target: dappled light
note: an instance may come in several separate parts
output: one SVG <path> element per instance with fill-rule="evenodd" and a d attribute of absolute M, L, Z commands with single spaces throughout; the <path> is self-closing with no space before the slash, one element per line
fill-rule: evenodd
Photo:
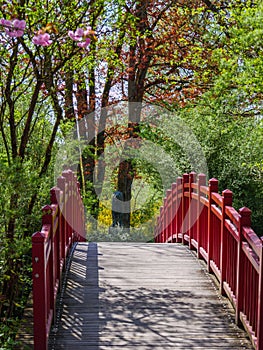
<path fill-rule="evenodd" d="M 224 298 L 219 298 L 214 281 L 205 273 L 204 268 L 187 248 L 178 244 L 168 245 L 137 243 L 78 243 L 71 261 L 71 269 L 67 277 L 67 288 L 63 297 L 62 314 L 51 333 L 49 341 L 49 349 L 66 349 L 74 346 L 79 349 L 90 348 L 95 349 L 118 348 L 133 349 L 137 347 L 143 349 L 216 349 L 220 343 L 223 349 L 253 349 L 243 332 L 234 323 L 234 315 L 229 302 Z"/>

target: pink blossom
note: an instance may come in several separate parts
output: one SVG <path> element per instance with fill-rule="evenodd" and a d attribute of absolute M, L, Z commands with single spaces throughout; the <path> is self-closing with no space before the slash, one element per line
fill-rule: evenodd
<path fill-rule="evenodd" d="M 87 47 L 90 43 L 91 42 L 90 38 L 85 39 L 87 40 L 78 43 L 77 46 L 81 47 L 82 48 L 87 48 Z"/>
<path fill-rule="evenodd" d="M 52 44 L 52 40 L 50 40 L 50 35 L 47 33 L 43 33 L 45 34 L 39 34 L 33 37 L 33 43 L 40 46 L 50 46 L 48 45 Z"/>
<path fill-rule="evenodd" d="M 1 19 L 0 20 L 0 24 L 5 27 L 11 27 L 12 26 L 12 22 L 9 20 L 7 20 L 3 18 Z"/>
<path fill-rule="evenodd" d="M 77 45 L 78 47 L 85 48 L 90 44 L 91 40 L 91 39 L 87 37 L 90 33 L 91 29 L 90 27 L 86 27 L 88 28 L 84 31 L 83 29 L 79 28 L 77 28 L 75 32 L 71 31 L 68 32 L 69 37 L 74 41 L 78 42 Z"/>
<path fill-rule="evenodd" d="M 83 29 L 79 28 L 77 28 L 77 30 L 75 32 L 71 31 L 68 32 L 68 34 L 72 40 L 77 41 L 81 41 L 84 34 L 84 33 Z"/>
<path fill-rule="evenodd" d="M 8 36 L 13 37 L 21 37 L 24 33 L 25 28 L 26 26 L 26 22 L 23 20 L 13 19 L 15 20 L 8 20 L 2 19 L 1 18 L 0 23 L 5 29 L 5 32 Z"/>
<path fill-rule="evenodd" d="M 69 37 L 73 40 L 75 40 L 75 35 L 73 31 L 68 31 L 68 33 Z"/>
<path fill-rule="evenodd" d="M 24 31 L 26 26 L 26 22 L 24 20 L 20 20 L 16 19 L 13 21 L 13 24 L 14 28 L 19 29 Z"/>

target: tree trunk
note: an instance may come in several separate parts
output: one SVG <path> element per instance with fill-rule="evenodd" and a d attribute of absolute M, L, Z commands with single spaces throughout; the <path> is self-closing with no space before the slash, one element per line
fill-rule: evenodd
<path fill-rule="evenodd" d="M 141 0 L 136 2 L 136 6 L 134 13 L 137 19 L 135 36 L 137 37 L 130 46 L 129 51 L 128 88 L 128 99 L 129 103 L 128 110 L 129 116 L 128 131 L 130 139 L 138 137 L 138 134 L 141 116 L 142 103 L 145 91 L 145 80 L 152 57 L 152 45 L 153 39 L 150 30 L 150 25 L 147 16 L 147 12 L 149 4 L 149 1 Z M 135 169 L 132 160 L 126 159 L 119 165 L 118 184 L 118 188 L 124 195 L 125 207 L 129 206 L 126 202 L 131 200 L 131 194 L 132 184 L 134 177 Z M 130 209 L 128 213 L 124 213 L 124 219 L 123 219 L 126 228 L 130 228 Z M 150 31 L 146 38 L 145 36 L 147 30 Z"/>

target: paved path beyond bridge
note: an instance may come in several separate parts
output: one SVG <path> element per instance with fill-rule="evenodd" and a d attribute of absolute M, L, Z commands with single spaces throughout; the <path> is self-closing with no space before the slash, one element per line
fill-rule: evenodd
<path fill-rule="evenodd" d="M 58 298 L 58 304 L 57 319 L 49 338 L 49 349 L 92 350 L 132 350 L 137 349 L 141 350 L 192 349 L 198 350 L 209 349 L 232 350 L 253 349 L 246 333 L 235 325 L 233 310 L 229 301 L 218 293 L 218 289 L 213 277 L 206 272 L 206 268 L 187 247 L 179 244 L 114 243 L 78 243 L 72 256 L 65 286 Z"/>

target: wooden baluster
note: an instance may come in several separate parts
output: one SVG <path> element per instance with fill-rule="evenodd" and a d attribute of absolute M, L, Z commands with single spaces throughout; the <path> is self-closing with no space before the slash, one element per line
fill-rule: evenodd
<path fill-rule="evenodd" d="M 263 349 L 263 237 L 261 237 L 261 243 L 259 261 L 260 265 L 259 272 L 259 282 L 258 297 L 258 301 L 257 320 L 257 350 L 259 350 Z"/>
<path fill-rule="evenodd" d="M 185 235 L 187 232 L 187 223 L 186 216 L 188 212 L 189 204 L 189 197 L 188 199 L 186 195 L 188 192 L 188 190 L 185 185 L 189 184 L 189 174 L 184 174 L 183 177 L 183 181 L 182 186 L 183 184 L 182 195 L 182 230 L 181 228 L 182 236 L 182 242 L 183 244 L 187 244 L 187 240 L 185 240 Z"/>
<path fill-rule="evenodd" d="M 82 241 L 82 236 L 81 219 L 82 214 L 81 201 L 81 197 L 79 189 L 79 182 L 77 181 L 77 177 L 75 177 L 75 188 L 76 194 L 75 192 L 76 199 L 75 218 L 75 228 L 77 236 L 77 240 L 80 241 Z"/>
<path fill-rule="evenodd" d="M 243 233 L 242 230 L 244 226 L 246 226 L 250 227 L 251 225 L 251 210 L 245 207 L 244 207 L 239 210 L 240 217 L 239 221 L 238 234 L 238 244 L 237 267 L 237 279 L 236 283 L 237 287 L 236 298 L 236 313 L 235 320 L 237 325 L 241 324 L 240 317 L 240 313 L 243 309 L 244 286 L 244 271 L 245 255 L 242 248 L 242 244 L 244 241 Z"/>
<path fill-rule="evenodd" d="M 161 222 L 160 220 L 161 232 L 160 237 L 161 239 L 161 243 L 164 243 L 164 218 L 162 217 L 164 217 L 163 213 L 164 215 L 164 210 L 163 206 L 161 206 L 160 211 L 160 216 Z"/>
<path fill-rule="evenodd" d="M 33 306 L 34 328 L 34 348 L 41 350 L 47 350 L 46 327 L 47 329 L 47 304 L 46 281 L 46 266 L 45 241 L 46 237 L 45 232 L 36 232 L 32 237 L 32 250 L 33 282 Z"/>
<path fill-rule="evenodd" d="M 212 198 L 212 193 L 214 192 L 218 192 L 218 180 L 214 178 L 213 178 L 209 180 L 209 196 L 208 215 L 208 255 L 207 268 L 210 274 L 211 270 L 210 261 L 213 255 L 213 227 L 212 212 L 211 208 L 213 203 Z"/>
<path fill-rule="evenodd" d="M 166 223 L 167 219 L 167 197 L 165 197 L 163 201 L 163 224 L 164 240 L 163 242 L 164 244 L 167 240 L 167 221 Z"/>
<path fill-rule="evenodd" d="M 200 249 L 201 246 L 202 248 L 201 229 L 202 229 L 201 224 L 201 216 L 204 204 L 201 202 L 201 186 L 205 186 L 206 184 L 206 175 L 204 174 L 199 174 L 198 177 L 198 198 L 197 217 L 198 215 L 197 222 L 197 240 L 198 246 L 197 251 L 197 255 L 199 259 L 201 258 Z"/>
<path fill-rule="evenodd" d="M 47 350 L 47 335 L 49 332 L 49 328 L 51 324 L 50 313 L 50 309 L 54 308 L 54 301 L 51 293 L 53 290 L 53 263 L 48 260 L 52 258 L 52 247 L 51 238 L 53 234 L 52 229 L 52 206 L 47 205 L 42 208 L 43 215 L 42 216 L 42 231 L 35 233 L 32 237 L 32 254 L 33 276 L 33 304 L 34 326 L 34 345 L 35 349 L 43 350 Z M 47 267 L 49 267 L 49 271 L 47 273 Z M 50 240 L 49 244 L 46 243 Z"/>
<path fill-rule="evenodd" d="M 160 220 L 160 215 L 158 216 L 157 227 L 157 243 L 160 243 L 161 242 L 160 237 L 161 231 L 160 226 L 161 218 Z"/>
<path fill-rule="evenodd" d="M 220 270 L 221 274 L 220 287 L 220 293 L 223 295 L 227 294 L 225 293 L 223 285 L 226 280 L 226 276 L 227 250 L 227 239 L 225 229 L 225 221 L 226 217 L 225 212 L 226 206 L 232 206 L 233 195 L 232 191 L 228 190 L 224 190 L 222 193 L 222 210 L 221 231 L 221 238 L 220 243 L 221 241 L 220 254 Z"/>
<path fill-rule="evenodd" d="M 195 172 L 191 172 L 189 175 L 189 205 L 188 214 L 187 214 L 189 218 L 188 221 L 188 225 L 189 243 L 189 248 L 190 250 L 194 249 L 194 246 L 192 244 L 193 233 L 194 227 L 196 220 L 196 210 L 194 201 L 192 198 L 193 189 L 192 186 L 193 183 L 196 183 L 196 179 L 197 175 Z"/>
<path fill-rule="evenodd" d="M 173 183 L 172 185 L 171 202 L 171 230 L 172 242 L 174 242 L 174 237 L 176 233 L 176 224 L 177 208 L 176 197 L 177 187 L 176 183 Z M 177 241 L 177 238 L 176 239 Z"/>
<path fill-rule="evenodd" d="M 158 230 L 159 216 L 158 216 L 156 220 L 156 222 L 154 232 L 154 243 L 158 243 Z"/>
<path fill-rule="evenodd" d="M 61 253 L 61 257 L 63 260 L 63 264 L 64 264 L 66 256 L 67 234 L 67 230 L 66 215 L 65 194 L 66 181 L 65 177 L 61 176 L 57 180 L 58 187 L 60 188 L 61 192 L 59 200 L 59 203 L 61 215 L 61 238 L 60 245 Z"/>
<path fill-rule="evenodd" d="M 61 191 L 59 187 L 56 186 L 51 189 L 50 193 L 51 203 L 56 206 L 56 216 L 53 220 L 53 237 L 52 241 L 53 247 L 53 251 L 54 281 L 54 287 L 57 283 L 59 284 L 55 287 L 60 289 L 60 284 L 62 268 L 63 264 L 62 254 L 61 239 L 62 241 L 61 222 L 61 214 L 60 207 L 59 202 L 60 204 L 60 199 Z M 54 219 L 55 221 L 57 226 L 55 229 L 54 226 Z"/>
<path fill-rule="evenodd" d="M 182 200 L 183 192 L 181 189 L 181 188 L 183 181 L 182 177 L 178 177 L 176 183 L 177 188 L 176 195 L 176 241 L 177 243 L 182 241 L 180 237 L 179 236 L 180 233 L 182 233 L 182 210 Z"/>
<path fill-rule="evenodd" d="M 55 310 L 54 289 L 55 286 L 54 281 L 55 262 L 53 261 L 54 255 L 54 240 L 53 219 L 53 210 L 51 206 L 47 205 L 42 208 L 43 215 L 42 216 L 42 226 L 47 225 L 51 226 L 50 227 L 50 234 L 49 238 L 50 242 L 50 252 L 48 255 L 46 251 L 47 261 L 47 262 L 49 269 L 49 279 L 46 280 L 46 289 L 48 290 L 48 294 L 50 298 L 50 304 L 46 306 L 48 307 L 48 311 L 51 310 Z M 47 250 L 48 252 L 48 248 L 46 248 Z"/>
<path fill-rule="evenodd" d="M 170 189 L 168 190 L 167 191 L 167 195 L 166 193 L 167 199 L 167 204 L 166 202 L 167 207 L 166 216 L 166 223 L 167 241 L 171 240 L 170 241 L 170 243 L 172 243 L 171 234 L 171 206 L 172 194 L 172 190 Z"/>

